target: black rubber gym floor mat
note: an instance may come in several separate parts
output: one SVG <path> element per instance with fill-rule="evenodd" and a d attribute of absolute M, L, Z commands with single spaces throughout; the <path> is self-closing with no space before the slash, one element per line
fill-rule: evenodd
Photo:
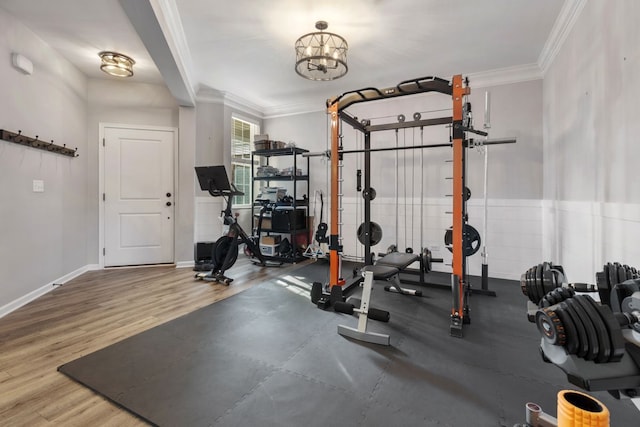
<path fill-rule="evenodd" d="M 337 325 L 357 326 L 357 317 L 317 309 L 303 291 L 300 280 L 323 280 L 321 264 L 313 264 L 199 310 L 61 366 L 60 371 L 151 423 L 163 426 L 403 426 L 510 426 L 524 422 L 526 401 L 534 401 L 555 416 L 557 391 L 572 387 L 558 368 L 542 361 L 538 351 L 540 337 L 534 324 L 527 322 L 525 312 L 526 299 L 515 282 L 498 281 L 490 283 L 498 297 L 471 296 L 471 324 L 464 326 L 464 339 L 449 336 L 450 292 L 440 287 L 424 288 L 422 298 L 384 292 L 380 283 L 374 285 L 371 306 L 391 311 L 390 323 L 368 322 L 368 330 L 391 335 L 391 347 L 354 341 L 337 334 Z M 636 425 L 639 415 L 632 403 L 611 398 L 607 393 L 592 393 L 611 410 L 611 426 Z"/>

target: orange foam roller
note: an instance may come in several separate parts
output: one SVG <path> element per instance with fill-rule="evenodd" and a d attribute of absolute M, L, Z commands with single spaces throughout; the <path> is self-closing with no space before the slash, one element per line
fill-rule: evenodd
<path fill-rule="evenodd" d="M 609 427 L 610 423 L 610 414 L 606 406 L 596 399 L 584 393 L 573 390 L 563 390 L 558 393 L 557 400 L 557 405 L 558 427 Z"/>

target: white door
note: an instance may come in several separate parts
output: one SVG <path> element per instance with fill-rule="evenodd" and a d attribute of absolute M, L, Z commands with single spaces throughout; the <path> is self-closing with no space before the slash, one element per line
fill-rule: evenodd
<path fill-rule="evenodd" d="M 174 132 L 170 130 L 162 130 L 104 127 L 104 266 L 114 266 L 170 263 L 174 262 L 174 172 L 173 168 Z"/>

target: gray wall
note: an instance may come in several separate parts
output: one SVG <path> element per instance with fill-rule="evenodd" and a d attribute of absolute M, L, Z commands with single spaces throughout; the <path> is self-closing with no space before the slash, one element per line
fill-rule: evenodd
<path fill-rule="evenodd" d="M 637 243 L 640 193 L 635 166 L 640 153 L 640 147 L 635 140 L 640 127 L 636 112 L 636 106 L 640 91 L 640 55 L 638 51 L 640 3 L 634 0 L 605 1 L 593 0 L 587 3 L 544 78 L 544 197 L 545 201 L 544 258 L 563 264 L 570 280 L 594 282 L 594 272 L 602 270 L 603 263 L 614 260 L 638 267 L 640 254 Z"/>
<path fill-rule="evenodd" d="M 0 313 L 10 303 L 87 264 L 87 173 L 89 160 L 87 142 L 87 79 L 72 66 L 63 60 L 29 30 L 12 17 L 0 10 L 0 99 L 0 128 L 12 131 L 22 130 L 23 134 L 78 149 L 79 157 L 72 158 L 0 140 L 0 236 Z M 11 66 L 11 52 L 21 53 L 33 62 L 33 75 L 24 75 Z M 35 179 L 44 181 L 44 193 L 32 192 L 32 183 Z"/>

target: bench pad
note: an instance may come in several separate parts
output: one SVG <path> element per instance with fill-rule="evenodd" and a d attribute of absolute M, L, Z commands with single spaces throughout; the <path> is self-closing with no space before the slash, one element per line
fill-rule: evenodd
<path fill-rule="evenodd" d="M 383 265 L 368 265 L 361 269 L 362 273 L 369 271 L 373 273 L 375 279 L 381 279 L 386 280 L 398 274 L 399 273 L 399 269 L 395 267 L 391 266 Z"/>
<path fill-rule="evenodd" d="M 391 266 L 403 270 L 405 269 L 414 262 L 419 260 L 419 255 L 414 253 L 408 254 L 410 253 L 392 252 L 377 260 L 375 265 L 380 265 Z"/>

